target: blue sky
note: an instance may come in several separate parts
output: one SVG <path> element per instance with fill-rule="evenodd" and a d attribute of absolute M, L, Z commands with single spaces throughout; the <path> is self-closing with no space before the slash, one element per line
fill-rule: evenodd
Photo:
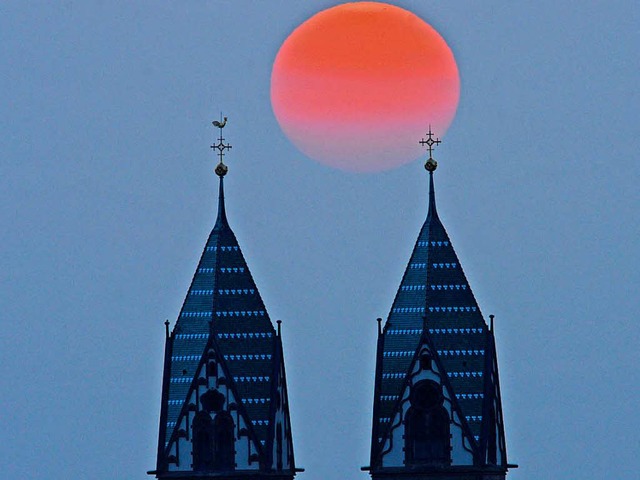
<path fill-rule="evenodd" d="M 6 479 L 143 478 L 155 461 L 165 318 L 174 322 L 215 215 L 216 183 L 210 146 L 215 134 L 209 123 L 222 111 L 230 117 L 225 137 L 232 143 L 226 187 L 228 216 L 272 318 L 282 319 L 297 463 L 308 470 L 299 479 L 368 478 L 358 468 L 368 463 L 376 330 L 375 317 L 386 317 L 426 211 L 427 178 L 419 161 L 388 173 L 360 175 L 331 170 L 304 157 L 283 136 L 272 113 L 269 98 L 270 68 L 279 46 L 295 26 L 319 10 L 338 2 L 277 0 L 237 2 L 3 2 L 0 11 L 0 249 L 0 434 Z M 550 478 L 636 478 L 638 467 L 639 333 L 638 181 L 640 9 L 635 2 L 435 2 L 395 1 L 425 19 L 446 38 L 459 64 L 462 88 L 458 114 L 437 153 L 437 207 L 485 316 L 494 312 L 510 460 L 522 466 L 508 475 L 515 480 Z"/>

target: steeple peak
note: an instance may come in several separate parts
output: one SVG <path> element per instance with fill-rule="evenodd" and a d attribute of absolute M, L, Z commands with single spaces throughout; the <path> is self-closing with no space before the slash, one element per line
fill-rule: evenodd
<path fill-rule="evenodd" d="M 439 138 L 433 138 L 434 133 L 431 129 L 431 124 L 429 130 L 427 134 L 427 139 L 420 139 L 419 144 L 426 148 L 429 154 L 429 157 L 425 164 L 425 169 L 431 173 L 436 170 L 437 166 L 437 161 L 433 157 L 432 153 L 433 153 L 434 146 L 440 145 L 441 141 Z"/>
<path fill-rule="evenodd" d="M 219 190 L 218 213 L 214 229 L 219 229 L 225 226 L 228 227 L 225 208 L 224 197 L 224 183 L 223 179 L 228 171 L 228 166 L 223 162 L 225 151 L 231 149 L 232 145 L 225 143 L 225 140 L 222 134 L 223 128 L 226 126 L 228 118 L 221 115 L 221 121 L 213 121 L 212 124 L 219 129 L 219 136 L 216 143 L 210 146 L 212 149 L 217 150 L 217 154 L 219 158 L 219 162 L 214 171 L 220 177 L 219 186 Z"/>
<path fill-rule="evenodd" d="M 225 176 L 228 171 L 228 167 L 223 161 L 225 153 L 225 150 L 229 150 L 233 147 L 229 143 L 225 144 L 225 140 L 222 134 L 222 129 L 226 126 L 228 118 L 226 117 L 222 117 L 221 113 L 221 121 L 213 121 L 212 124 L 219 129 L 219 137 L 216 144 L 211 145 L 211 149 L 217 150 L 217 154 L 219 158 L 219 162 L 215 169 L 215 173 L 221 178 Z"/>
<path fill-rule="evenodd" d="M 421 139 L 418 143 L 427 149 L 429 157 L 425 163 L 425 168 L 429 173 L 429 202 L 428 219 L 438 219 L 435 200 L 435 193 L 433 175 L 437 167 L 437 162 L 433 157 L 433 153 L 434 147 L 439 145 L 442 141 L 438 138 L 434 138 L 434 133 L 431 129 L 431 125 L 429 125 L 429 129 L 425 138 Z"/>

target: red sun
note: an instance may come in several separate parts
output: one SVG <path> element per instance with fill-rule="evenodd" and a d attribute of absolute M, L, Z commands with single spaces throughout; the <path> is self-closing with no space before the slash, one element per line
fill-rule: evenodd
<path fill-rule="evenodd" d="M 294 30 L 281 47 L 274 62 L 271 80 L 271 101 L 276 118 L 288 138 L 306 155 L 326 165 L 348 171 L 367 172 L 387 170 L 415 160 L 423 153 L 418 142 L 430 126 L 437 136 L 443 136 L 454 117 L 459 98 L 459 78 L 457 66 L 451 50 L 436 30 L 411 12 L 388 4 L 376 2 L 357 2 L 339 5 L 317 13 Z"/>

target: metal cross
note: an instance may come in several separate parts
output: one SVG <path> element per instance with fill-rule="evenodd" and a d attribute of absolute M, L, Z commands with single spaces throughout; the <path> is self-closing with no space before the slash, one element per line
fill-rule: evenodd
<path fill-rule="evenodd" d="M 429 158 L 432 159 L 432 153 L 434 148 L 434 144 L 436 146 L 440 144 L 441 142 L 437 137 L 434 141 L 433 137 L 433 133 L 431 129 L 431 124 L 429 127 L 428 135 L 427 133 L 428 137 L 426 140 L 424 138 L 419 141 L 419 144 L 426 147 L 429 153 Z"/>
<path fill-rule="evenodd" d="M 221 115 L 221 121 L 213 121 L 212 124 L 220 130 L 219 134 L 218 143 L 211 145 L 211 148 L 218 151 L 217 154 L 219 157 L 219 161 L 222 165 L 225 150 L 229 150 L 233 147 L 229 144 L 225 144 L 224 141 L 225 140 L 222 135 L 222 130 L 225 126 L 227 122 L 227 116 L 223 120 Z"/>

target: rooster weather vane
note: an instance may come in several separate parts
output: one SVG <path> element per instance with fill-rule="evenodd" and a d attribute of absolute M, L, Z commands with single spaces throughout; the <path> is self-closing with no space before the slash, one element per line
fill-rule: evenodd
<path fill-rule="evenodd" d="M 219 162 L 215 169 L 215 173 L 219 176 L 222 177 L 226 175 L 228 171 L 228 166 L 224 164 L 223 159 L 225 154 L 225 150 L 229 150 L 233 147 L 229 144 L 225 144 L 225 140 L 222 135 L 222 130 L 225 126 L 227 122 L 227 117 L 222 117 L 221 114 L 222 121 L 213 121 L 212 123 L 215 127 L 219 128 L 219 137 L 216 144 L 211 145 L 211 149 L 217 150 L 217 154 L 219 157 Z"/>
<path fill-rule="evenodd" d="M 433 139 L 433 134 L 430 124 L 426 141 L 424 138 L 419 141 L 419 144 L 426 147 L 429 154 L 429 158 L 425 164 L 425 169 L 431 173 L 436 170 L 437 166 L 437 162 L 432 156 L 434 146 L 440 145 L 441 141 L 437 138 Z"/>

